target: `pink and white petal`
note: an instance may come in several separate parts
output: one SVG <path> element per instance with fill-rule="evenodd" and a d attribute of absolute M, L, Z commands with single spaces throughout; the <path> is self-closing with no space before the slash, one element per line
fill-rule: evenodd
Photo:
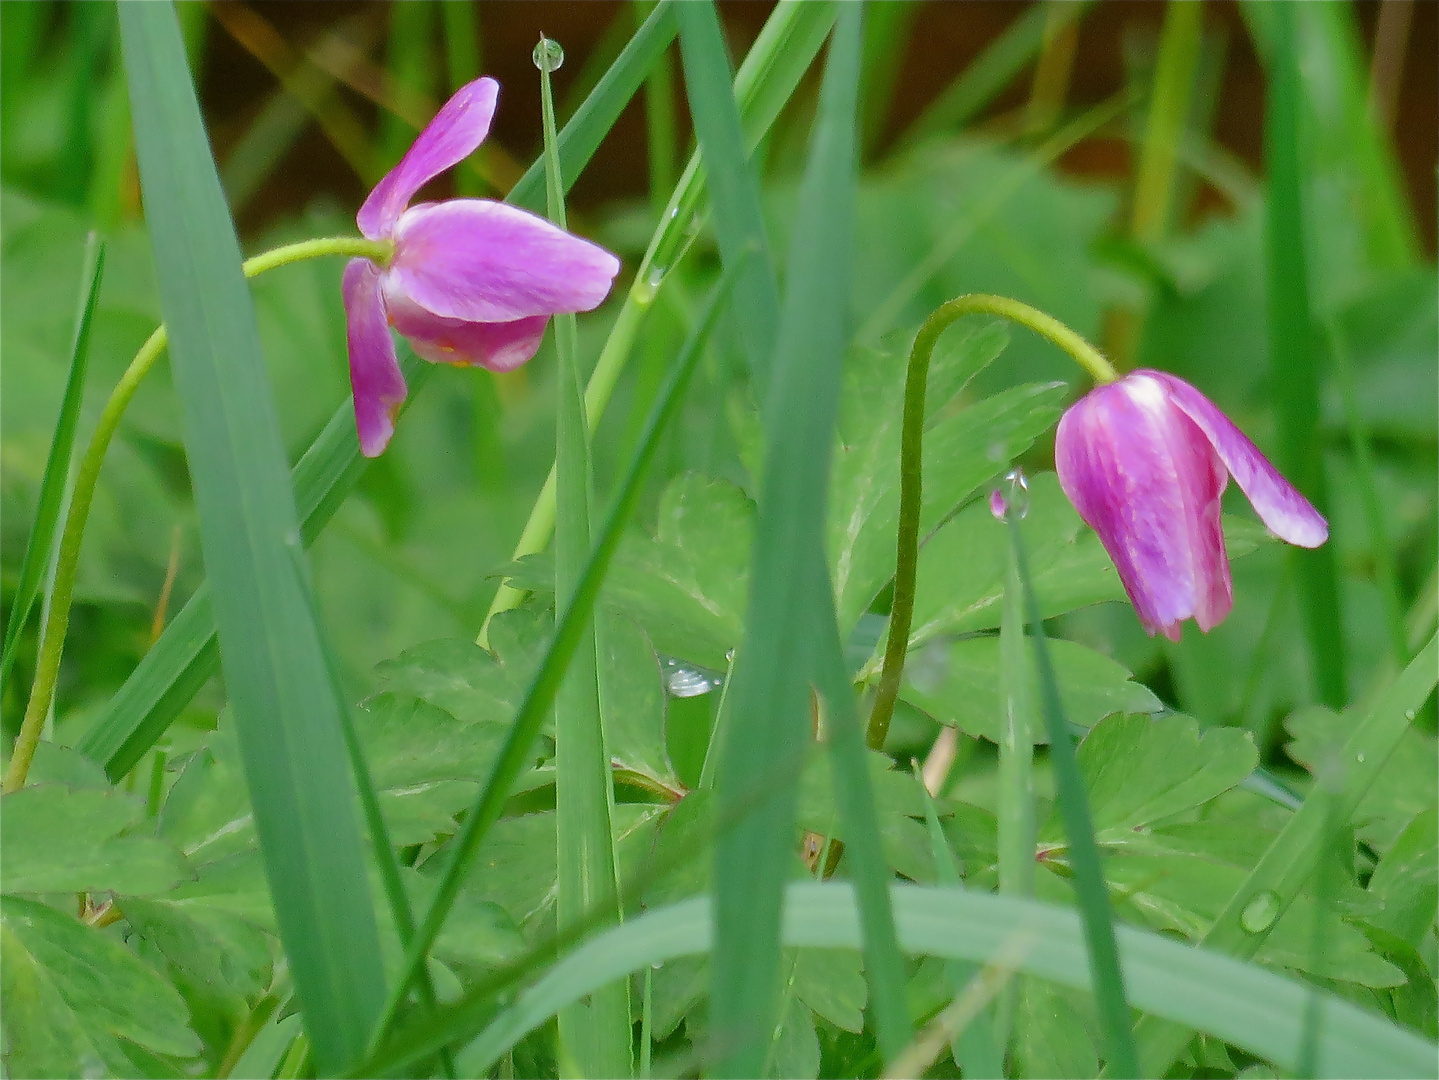
<path fill-rule="evenodd" d="M 1161 402 L 1159 409 L 1126 382 L 1097 388 L 1065 413 L 1057 430 L 1055 456 L 1060 483 L 1082 518 L 1098 533 L 1146 630 L 1176 639 L 1181 621 L 1194 615 L 1210 568 L 1200 564 L 1196 550 L 1202 541 L 1195 531 L 1191 468 L 1177 472 L 1173 415 Z"/>
<path fill-rule="evenodd" d="M 512 370 L 532 358 L 541 344 L 549 317 L 540 315 L 502 323 L 478 323 L 440 317 L 416 305 L 402 295 L 387 290 L 385 300 L 391 324 L 407 340 L 418 355 L 432 362 L 478 366 L 499 372 Z"/>
<path fill-rule="evenodd" d="M 394 431 L 395 418 L 407 392 L 387 322 L 380 286 L 380 270 L 367 259 L 353 259 L 346 266 L 342 281 L 342 293 L 346 314 L 349 361 L 357 432 L 362 452 L 367 457 L 376 457 L 385 449 Z"/>
<path fill-rule="evenodd" d="M 378 239 L 389 234 L 415 194 L 430 180 L 473 153 L 488 136 L 500 86 L 493 78 L 483 77 L 464 85 L 450 98 L 419 135 L 401 160 L 373 189 L 357 215 L 357 225 L 367 238 Z"/>
<path fill-rule="evenodd" d="M 544 219 L 505 204 L 487 200 L 457 199 L 414 207 L 403 214 L 395 231 L 396 250 L 387 273 L 387 289 L 401 293 L 437 316 L 473 322 L 507 322 L 532 316 L 592 310 L 604 300 L 620 267 L 619 260 L 603 248 L 565 232 Z"/>
<path fill-rule="evenodd" d="M 1183 411 L 1203 433 L 1267 527 L 1280 538 L 1294 545 L 1310 548 L 1321 546 L 1328 538 L 1328 523 L 1300 492 L 1287 482 L 1269 461 L 1223 412 L 1194 387 L 1178 377 L 1160 372 L 1145 372 L 1163 383 L 1176 407 Z"/>

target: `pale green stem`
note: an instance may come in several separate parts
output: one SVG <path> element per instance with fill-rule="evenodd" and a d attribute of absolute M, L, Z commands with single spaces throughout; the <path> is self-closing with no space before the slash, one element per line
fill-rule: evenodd
<path fill-rule="evenodd" d="M 934 311 L 921 327 L 912 346 L 906 376 L 901 439 L 900 502 L 894 587 L 889 630 L 879 687 L 868 725 L 867 742 L 872 749 L 882 748 L 898 696 L 913 614 L 922 494 L 922 447 L 928 370 L 933 349 L 942 333 L 958 319 L 974 313 L 998 316 L 1033 330 L 1066 351 L 1099 384 L 1116 381 L 1120 376 L 1098 350 L 1078 334 L 1050 316 L 1020 301 L 987 294 L 970 294 L 950 300 Z"/>
<path fill-rule="evenodd" d="M 53 698 L 64 645 L 84 531 L 105 454 L 127 408 L 138 387 L 168 345 L 168 332 L 162 323 L 140 348 L 108 399 L 79 466 L 57 556 L 50 615 L 41 631 L 35 676 L 25 715 L 2 783 L 5 794 L 23 788 Z M 291 263 L 330 255 L 366 257 L 385 265 L 394 251 L 391 241 L 339 237 L 314 239 L 283 246 L 245 261 L 243 271 L 247 279 Z"/>

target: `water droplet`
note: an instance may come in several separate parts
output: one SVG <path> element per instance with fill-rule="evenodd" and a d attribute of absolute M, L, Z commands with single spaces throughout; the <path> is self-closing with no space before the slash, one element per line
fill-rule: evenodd
<path fill-rule="evenodd" d="M 1405 716 L 1407 720 L 1411 722 L 1415 720 L 1416 714 L 1416 710 L 1410 709 L 1405 711 Z"/>
<path fill-rule="evenodd" d="M 723 684 L 723 676 L 693 666 L 671 658 L 664 658 L 661 662 L 665 690 L 670 696 L 678 698 L 690 698 L 708 694 Z"/>
<path fill-rule="evenodd" d="M 552 39 L 542 36 L 532 52 L 532 58 L 536 67 L 543 72 L 555 72 L 562 67 L 564 60 L 564 53 L 560 44 Z"/>
<path fill-rule="evenodd" d="M 736 650 L 732 648 L 726 651 L 726 661 L 732 664 L 736 655 Z"/>
<path fill-rule="evenodd" d="M 1278 918 L 1280 903 L 1279 896 L 1274 891 L 1265 891 L 1258 894 L 1245 906 L 1240 916 L 1241 927 L 1247 932 L 1253 934 L 1261 933 L 1269 929 Z"/>
<path fill-rule="evenodd" d="M 1011 513 L 1021 520 L 1026 516 L 1029 508 L 1029 496 L 1027 480 L 1022 470 L 1016 467 L 1006 474 L 1000 488 L 995 489 L 990 495 L 990 511 L 998 520 L 1008 520 Z"/>
<path fill-rule="evenodd" d="M 1366 759 L 1366 755 L 1362 752 L 1358 752 L 1356 759 L 1358 763 L 1364 763 Z"/>

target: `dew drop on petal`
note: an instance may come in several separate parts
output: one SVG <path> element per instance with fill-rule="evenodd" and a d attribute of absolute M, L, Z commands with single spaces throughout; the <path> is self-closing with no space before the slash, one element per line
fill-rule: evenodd
<path fill-rule="evenodd" d="M 555 40 L 542 36 L 533 51 L 532 58 L 536 67 L 543 72 L 555 72 L 562 67 L 564 60 L 564 53 L 560 44 Z"/>
<path fill-rule="evenodd" d="M 1261 933 L 1269 929 L 1278 918 L 1280 903 L 1278 895 L 1271 890 L 1266 890 L 1253 897 L 1240 914 L 1240 922 L 1242 929 L 1251 934 Z"/>

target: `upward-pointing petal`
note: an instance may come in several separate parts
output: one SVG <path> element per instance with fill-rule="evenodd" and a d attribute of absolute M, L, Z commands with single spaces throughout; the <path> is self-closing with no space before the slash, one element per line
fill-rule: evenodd
<path fill-rule="evenodd" d="M 1266 526 L 1283 541 L 1312 549 L 1323 544 L 1328 538 L 1328 523 L 1300 492 L 1285 480 L 1268 460 L 1223 412 L 1194 387 L 1178 377 L 1162 372 L 1144 372 L 1162 382 L 1172 401 L 1202 432 Z"/>
<path fill-rule="evenodd" d="M 386 275 L 386 290 L 401 293 L 437 316 L 474 322 L 507 322 L 532 316 L 591 310 L 603 301 L 621 264 L 614 255 L 536 216 L 508 205 L 487 200 L 455 199 L 410 208 L 403 216 L 395 232 L 396 250 Z"/>
<path fill-rule="evenodd" d="M 347 265 L 342 280 L 342 291 L 347 323 L 347 337 L 353 398 L 359 442 L 365 457 L 374 457 L 383 452 L 394 431 L 394 418 L 407 392 L 387 322 L 380 290 L 380 272 L 369 259 L 352 259 Z"/>
<path fill-rule="evenodd" d="M 487 136 L 496 105 L 499 85 L 493 78 L 482 77 L 460 88 L 440 110 L 419 135 L 399 163 L 374 188 L 356 216 L 360 230 L 368 239 L 378 239 L 389 234 L 412 198 L 426 182 L 474 152 Z"/>

